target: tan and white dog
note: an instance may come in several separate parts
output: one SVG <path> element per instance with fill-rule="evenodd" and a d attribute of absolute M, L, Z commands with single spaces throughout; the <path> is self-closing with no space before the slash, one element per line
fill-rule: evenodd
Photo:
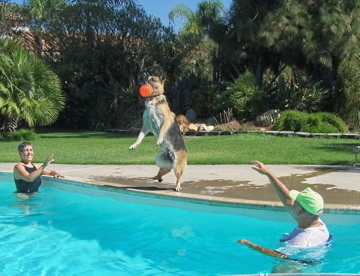
<path fill-rule="evenodd" d="M 182 134 L 175 118 L 175 114 L 171 111 L 164 94 L 164 85 L 165 81 L 159 76 L 149 76 L 145 82 L 149 84 L 153 87 L 153 93 L 146 98 L 145 106 L 146 108 L 143 114 L 143 123 L 141 131 L 135 143 L 130 146 L 129 150 L 134 150 L 142 141 L 145 136 L 150 132 L 157 138 L 156 145 L 161 146 L 163 151 L 156 156 L 156 165 L 160 168 L 157 175 L 151 179 L 162 181 L 162 177 L 173 169 L 176 179 L 176 191 L 181 191 L 181 183 L 180 179 L 187 167 L 187 153 Z"/>

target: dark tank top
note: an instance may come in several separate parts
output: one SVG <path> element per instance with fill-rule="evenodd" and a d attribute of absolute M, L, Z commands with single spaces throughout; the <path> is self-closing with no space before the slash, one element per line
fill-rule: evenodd
<path fill-rule="evenodd" d="M 31 182 L 26 181 L 22 179 L 17 179 L 19 180 L 14 179 L 15 181 L 16 186 L 17 190 L 16 192 L 19 193 L 32 193 L 37 192 L 41 184 L 41 179 L 39 176 Z M 28 167 L 24 166 L 25 170 L 29 173 L 31 173 L 38 169 L 33 165 L 33 167 Z"/>

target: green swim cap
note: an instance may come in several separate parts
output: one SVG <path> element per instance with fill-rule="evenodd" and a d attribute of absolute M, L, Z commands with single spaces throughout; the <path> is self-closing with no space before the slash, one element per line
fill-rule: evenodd
<path fill-rule="evenodd" d="M 290 193 L 290 197 L 295 200 L 299 202 L 302 207 L 310 213 L 315 215 L 319 215 L 321 214 L 323 210 L 324 202 L 322 196 L 310 188 L 306 188 L 300 192 L 295 190 L 291 190 Z"/>

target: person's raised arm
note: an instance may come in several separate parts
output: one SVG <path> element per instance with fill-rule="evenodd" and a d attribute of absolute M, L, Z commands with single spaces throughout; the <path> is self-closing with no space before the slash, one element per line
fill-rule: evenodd
<path fill-rule="evenodd" d="M 252 166 L 252 168 L 262 174 L 267 176 L 269 179 L 276 193 L 280 200 L 283 204 L 287 211 L 293 216 L 294 200 L 290 197 L 289 193 L 289 189 L 280 181 L 274 173 L 265 166 L 262 162 L 258 161 L 253 161 L 255 165 L 256 166 Z"/>
<path fill-rule="evenodd" d="M 31 182 L 35 180 L 38 177 L 43 174 L 46 169 L 45 169 L 53 160 L 53 153 L 46 158 L 45 162 L 34 171 L 30 173 L 25 170 L 24 166 L 20 163 L 16 164 L 14 168 L 14 175 L 16 179 L 22 179 L 26 181 Z"/>

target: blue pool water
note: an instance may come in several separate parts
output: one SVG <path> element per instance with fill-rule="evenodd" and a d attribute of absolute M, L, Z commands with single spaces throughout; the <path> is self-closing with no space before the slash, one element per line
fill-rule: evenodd
<path fill-rule="evenodd" d="M 311 252 L 297 252 L 295 257 L 320 259 L 320 263 L 308 264 L 279 260 L 263 255 L 237 243 L 238 238 L 249 239 L 255 243 L 275 249 L 280 247 L 278 239 L 281 234 L 292 230 L 295 224 L 287 213 L 274 211 L 217 207 L 146 197 L 142 197 L 90 188 L 79 187 L 77 183 L 61 180 L 45 180 L 40 193 L 35 197 L 25 201 L 13 196 L 14 186 L 11 174 L 0 174 L 0 271 L 5 275 L 67 275 L 132 275 L 177 275 L 196 276 L 236 274 L 247 274 L 279 272 L 324 273 L 360 273 L 360 215 L 324 215 L 323 219 L 327 224 L 330 231 L 335 237 L 329 246 Z"/>

